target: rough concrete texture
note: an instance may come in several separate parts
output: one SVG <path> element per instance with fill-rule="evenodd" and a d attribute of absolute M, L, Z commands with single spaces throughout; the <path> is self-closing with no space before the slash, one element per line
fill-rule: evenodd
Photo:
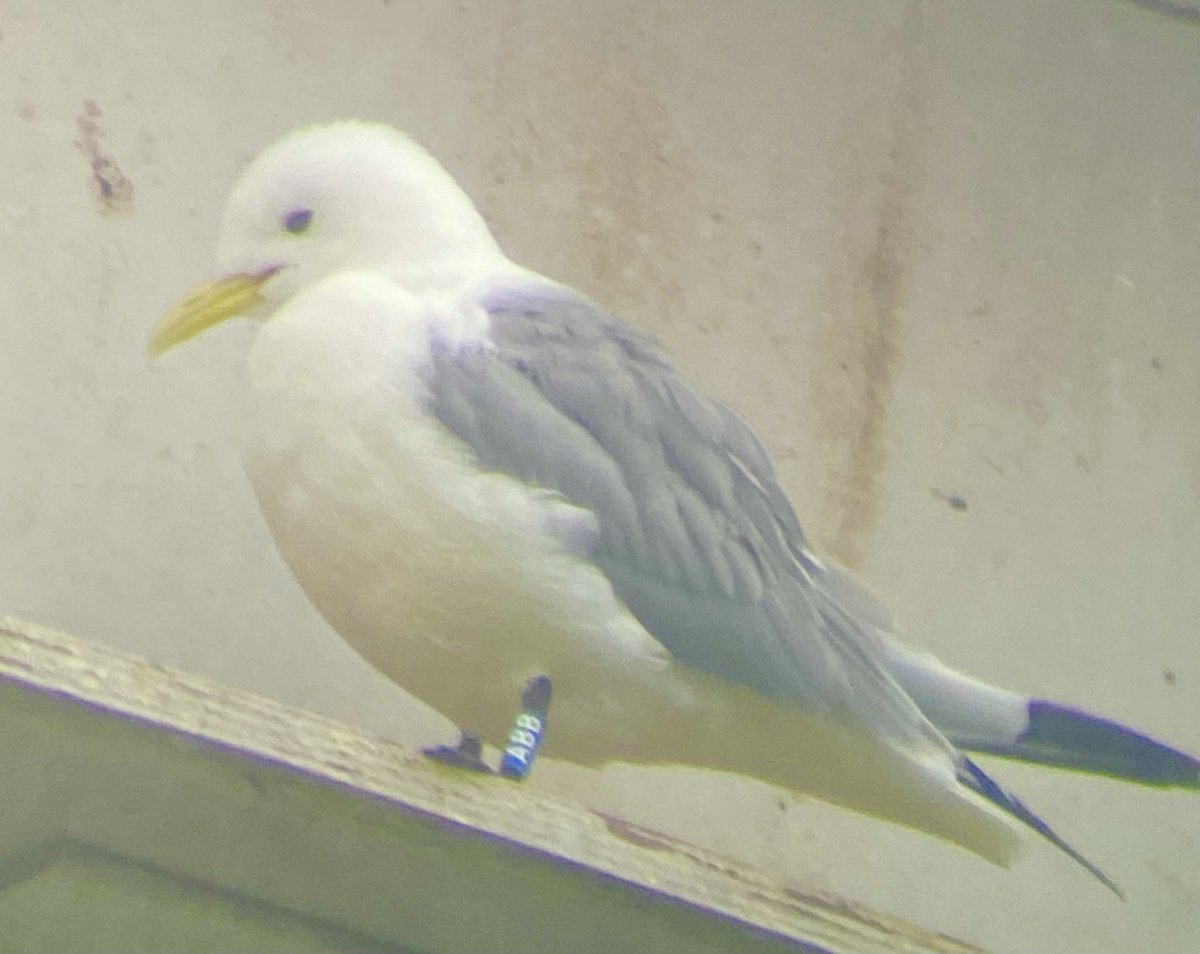
<path fill-rule="evenodd" d="M 1199 752 L 1200 386 L 1200 30 L 1183 20 L 1114 0 L 1051 3 L 625 2 L 347 0 L 341 4 L 4 0 L 0 5 L 0 323 L 0 608 L 331 715 L 417 745 L 450 730 L 359 662 L 310 610 L 264 532 L 235 448 L 239 371 L 250 328 L 229 328 L 151 367 L 144 346 L 153 319 L 207 272 L 221 202 L 243 161 L 294 124 L 350 115 L 381 118 L 405 127 L 446 163 L 479 202 L 513 257 L 574 284 L 663 337 L 692 377 L 739 408 L 764 436 L 813 539 L 863 573 L 898 611 L 914 641 L 988 680 L 1103 711 Z M 994 770 L 1125 886 L 1124 905 L 1040 843 L 1011 872 L 992 868 L 950 845 L 748 783 L 685 772 L 608 769 L 601 779 L 549 765 L 534 780 L 630 818 L 1000 951 L 1195 951 L 1200 945 L 1200 798 L 997 762 Z"/>

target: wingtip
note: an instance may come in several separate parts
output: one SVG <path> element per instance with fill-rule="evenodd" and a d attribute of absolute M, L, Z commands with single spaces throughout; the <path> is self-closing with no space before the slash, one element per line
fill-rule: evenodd
<path fill-rule="evenodd" d="M 961 757 L 959 772 L 960 781 L 1036 832 L 1075 861 L 1123 902 L 1127 899 L 1121 887 L 1100 868 L 1059 836 L 1050 826 L 1019 799 L 1006 791 L 974 762 L 966 756 Z"/>

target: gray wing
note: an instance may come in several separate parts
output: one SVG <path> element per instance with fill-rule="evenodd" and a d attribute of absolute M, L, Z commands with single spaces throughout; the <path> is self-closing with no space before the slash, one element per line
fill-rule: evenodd
<path fill-rule="evenodd" d="M 431 409 L 445 427 L 467 444 L 482 466 L 556 492 L 595 515 L 598 531 L 588 554 L 642 625 L 685 665 L 815 710 L 841 713 L 881 735 L 947 744 L 880 665 L 873 637 L 812 581 L 805 567 L 804 535 L 759 440 L 730 408 L 699 395 L 675 374 L 655 341 L 571 293 L 553 289 L 512 293 L 484 303 L 491 317 L 492 347 L 457 348 L 435 342 L 429 381 Z"/>

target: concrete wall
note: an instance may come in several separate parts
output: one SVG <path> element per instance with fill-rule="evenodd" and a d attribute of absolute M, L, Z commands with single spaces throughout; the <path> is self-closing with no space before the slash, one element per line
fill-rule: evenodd
<path fill-rule="evenodd" d="M 150 3 L 145 0 L 0 0 L 0 608 L 272 695 L 418 745 L 450 730 L 357 660 L 312 612 L 270 545 L 239 464 L 233 424 L 248 328 L 230 328 L 151 367 L 144 340 L 157 314 L 208 272 L 219 207 L 241 164 L 264 144 L 297 123 L 354 115 L 392 120 L 422 141 L 469 187 L 513 257 L 577 286 L 665 338 L 691 376 L 736 405 L 764 436 L 814 540 L 861 571 L 899 612 L 915 642 L 990 680 L 1102 711 L 1200 752 L 1200 267 L 1200 30 L 1115 0 L 1060 2 L 564 2 L 552 0 Z M 1128 889 L 1123 906 L 1047 847 L 1036 844 L 1014 871 L 995 870 L 949 845 L 751 784 L 690 773 L 609 768 L 600 781 L 548 765 L 534 780 L 691 839 L 1002 951 L 1195 951 L 1200 944 L 1200 798 L 998 763 L 995 771 Z"/>

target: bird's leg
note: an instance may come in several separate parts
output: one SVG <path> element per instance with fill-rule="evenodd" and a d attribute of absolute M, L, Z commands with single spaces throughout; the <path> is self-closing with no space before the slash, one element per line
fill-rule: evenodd
<path fill-rule="evenodd" d="M 545 734 L 552 684 L 549 676 L 543 675 L 530 679 L 522 692 L 522 708 L 510 729 L 501 762 L 499 774 L 515 781 L 522 781 L 529 775 Z M 496 774 L 482 759 L 482 744 L 478 733 L 462 731 L 457 745 L 428 747 L 422 751 L 424 755 L 442 763 L 487 774 Z"/>
<path fill-rule="evenodd" d="M 544 738 L 552 689 L 551 678 L 545 674 L 530 679 L 522 693 L 522 710 L 515 720 L 508 735 L 507 744 L 501 760 L 500 773 L 507 778 L 517 781 L 523 781 L 532 770 L 534 761 Z"/>

